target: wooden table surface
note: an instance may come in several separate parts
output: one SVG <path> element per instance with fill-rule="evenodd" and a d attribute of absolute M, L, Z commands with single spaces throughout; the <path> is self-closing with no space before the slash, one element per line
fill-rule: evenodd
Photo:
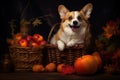
<path fill-rule="evenodd" d="M 0 73 L 0 80 L 120 80 L 120 75 L 105 74 L 97 74 L 89 76 L 85 76 L 71 75 L 64 75 L 56 72 L 52 73 L 40 73 L 26 72 L 13 72 L 11 73 Z"/>

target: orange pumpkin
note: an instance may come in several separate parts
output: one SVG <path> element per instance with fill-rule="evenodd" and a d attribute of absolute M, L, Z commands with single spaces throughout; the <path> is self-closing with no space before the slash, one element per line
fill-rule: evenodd
<path fill-rule="evenodd" d="M 80 75 L 89 75 L 94 74 L 97 70 L 97 63 L 95 59 L 92 55 L 85 55 L 77 59 L 76 60 L 74 64 L 74 68 L 76 73 Z"/>

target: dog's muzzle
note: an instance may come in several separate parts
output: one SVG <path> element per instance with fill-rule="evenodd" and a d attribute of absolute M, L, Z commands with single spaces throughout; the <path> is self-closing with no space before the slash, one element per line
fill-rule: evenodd
<path fill-rule="evenodd" d="M 76 31 L 80 28 L 80 24 L 78 27 L 78 22 L 77 21 L 73 21 L 73 25 L 70 25 L 69 23 L 69 25 L 73 32 L 74 31 L 75 32 Z"/>

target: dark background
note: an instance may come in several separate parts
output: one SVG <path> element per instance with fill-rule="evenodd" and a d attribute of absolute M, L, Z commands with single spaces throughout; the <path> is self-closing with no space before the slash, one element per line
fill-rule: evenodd
<path fill-rule="evenodd" d="M 91 27 L 92 33 L 94 37 L 97 37 L 102 32 L 102 28 L 101 27 L 105 25 L 107 21 L 112 20 L 116 20 L 114 19 L 120 18 L 120 8 L 118 0 L 0 0 L 0 58 L 3 54 L 7 53 L 8 49 L 8 45 L 7 44 L 6 39 L 11 37 L 11 33 L 9 21 L 10 23 L 11 19 L 15 19 L 16 20 L 15 25 L 17 25 L 16 31 L 15 32 L 19 31 L 19 21 L 24 18 L 28 20 L 32 18 L 36 18 L 42 16 L 50 14 L 52 16 L 46 17 L 41 19 L 43 23 L 37 27 L 30 27 L 31 31 L 31 34 L 38 33 L 42 34 L 45 39 L 47 40 L 48 35 L 51 28 L 53 24 L 57 23 L 55 22 L 60 22 L 59 16 L 57 10 L 58 5 L 63 4 L 69 9 L 72 10 L 79 10 L 85 5 L 90 2 L 91 3 L 93 4 L 93 11 L 91 15 L 90 22 L 92 26 Z"/>

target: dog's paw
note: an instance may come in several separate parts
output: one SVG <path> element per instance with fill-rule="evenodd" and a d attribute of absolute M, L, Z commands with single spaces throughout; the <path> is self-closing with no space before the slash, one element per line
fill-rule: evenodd
<path fill-rule="evenodd" d="M 58 48 L 60 51 L 63 51 L 65 47 L 65 44 L 61 41 L 59 41 L 57 42 Z"/>
<path fill-rule="evenodd" d="M 74 46 L 76 44 L 72 41 L 71 41 L 67 43 L 67 46 L 70 47 Z"/>

